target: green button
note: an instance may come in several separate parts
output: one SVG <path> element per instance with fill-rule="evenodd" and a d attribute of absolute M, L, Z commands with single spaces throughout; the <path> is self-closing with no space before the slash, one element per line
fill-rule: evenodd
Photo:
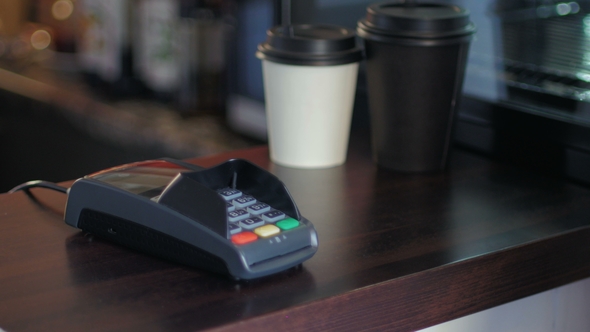
<path fill-rule="evenodd" d="M 287 230 L 295 228 L 299 226 L 299 221 L 295 219 L 291 218 L 287 218 L 276 223 L 276 226 L 283 230 Z"/>

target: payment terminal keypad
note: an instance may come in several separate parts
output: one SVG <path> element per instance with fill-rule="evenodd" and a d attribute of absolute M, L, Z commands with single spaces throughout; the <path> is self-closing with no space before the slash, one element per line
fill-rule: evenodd
<path fill-rule="evenodd" d="M 293 218 L 263 202 L 258 201 L 253 196 L 247 195 L 238 190 L 231 188 L 226 188 L 216 191 L 225 199 L 228 208 L 227 213 L 228 227 L 231 241 L 237 245 L 242 245 L 254 242 L 260 239 L 267 238 L 278 235 L 283 232 L 300 227 L 300 222 Z"/>

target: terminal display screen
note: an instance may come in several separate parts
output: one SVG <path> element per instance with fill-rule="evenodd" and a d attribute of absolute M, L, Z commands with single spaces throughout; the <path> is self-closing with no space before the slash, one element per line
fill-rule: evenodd
<path fill-rule="evenodd" d="M 156 160 L 137 163 L 129 164 L 105 170 L 88 176 L 88 177 L 108 184 L 135 194 L 152 198 L 157 197 L 176 176 L 180 173 L 192 171 L 184 167 L 162 160 Z"/>

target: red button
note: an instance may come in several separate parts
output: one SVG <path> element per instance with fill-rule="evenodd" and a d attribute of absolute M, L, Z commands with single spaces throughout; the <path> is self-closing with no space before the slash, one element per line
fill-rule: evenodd
<path fill-rule="evenodd" d="M 235 244 L 240 245 L 246 244 L 257 240 L 258 236 L 255 234 L 251 232 L 242 232 L 237 234 L 236 234 L 231 237 L 231 241 Z"/>

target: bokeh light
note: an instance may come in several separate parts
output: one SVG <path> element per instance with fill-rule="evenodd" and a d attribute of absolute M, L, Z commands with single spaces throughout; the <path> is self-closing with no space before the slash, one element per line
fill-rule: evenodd
<path fill-rule="evenodd" d="M 31 46 L 37 50 L 42 50 L 47 48 L 51 43 L 51 35 L 45 30 L 36 30 L 31 36 Z"/>
<path fill-rule="evenodd" d="M 74 5 L 72 1 L 70 0 L 57 0 L 52 6 L 52 14 L 54 18 L 58 20 L 63 20 L 61 21 L 68 19 L 72 14 L 74 10 Z"/>

